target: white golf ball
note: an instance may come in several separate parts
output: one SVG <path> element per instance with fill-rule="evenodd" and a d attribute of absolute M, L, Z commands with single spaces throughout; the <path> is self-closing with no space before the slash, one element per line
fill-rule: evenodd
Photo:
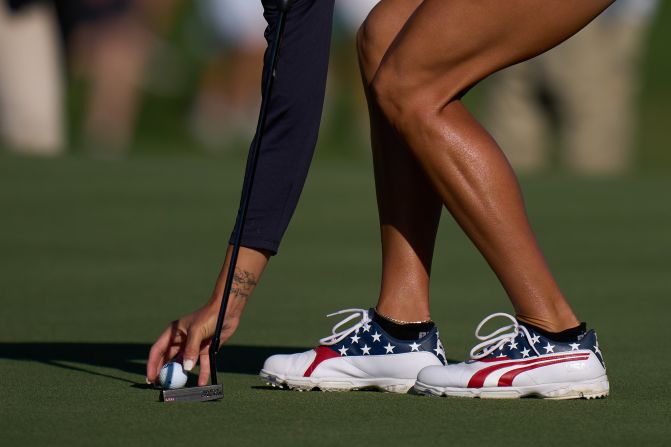
<path fill-rule="evenodd" d="M 182 388 L 186 385 L 188 377 L 186 373 L 185 373 L 181 364 L 177 362 L 169 362 L 162 367 L 160 371 L 159 378 L 161 386 L 165 389 L 175 389 Z"/>

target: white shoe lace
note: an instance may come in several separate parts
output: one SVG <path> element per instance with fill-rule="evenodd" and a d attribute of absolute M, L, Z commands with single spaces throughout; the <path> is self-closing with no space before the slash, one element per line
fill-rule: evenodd
<path fill-rule="evenodd" d="M 365 325 L 369 323 L 371 320 L 368 314 L 368 310 L 351 308 L 338 311 L 327 315 L 327 317 L 330 317 L 343 314 L 350 313 L 350 315 L 342 320 L 333 327 L 331 335 L 320 339 L 320 344 L 328 346 L 334 345 L 345 339 L 350 334 L 357 331 Z M 360 318 L 359 322 L 348 328 L 338 332 L 339 329 L 351 321 L 356 319 Z"/>
<path fill-rule="evenodd" d="M 482 359 L 501 347 L 505 344 L 510 342 L 522 331 L 529 340 L 532 338 L 526 327 L 520 325 L 514 317 L 505 313 L 494 313 L 482 320 L 475 330 L 475 336 L 483 342 L 473 347 L 470 354 L 472 359 Z M 502 327 L 487 335 L 480 335 L 480 331 L 485 324 L 491 320 L 498 317 L 504 317 L 511 320 L 513 324 Z M 540 354 L 532 343 L 529 344 L 538 356 Z"/>

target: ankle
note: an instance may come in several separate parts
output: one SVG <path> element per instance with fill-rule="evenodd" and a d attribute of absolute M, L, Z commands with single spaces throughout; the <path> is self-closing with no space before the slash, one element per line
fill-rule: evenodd
<path fill-rule="evenodd" d="M 585 321 L 576 326 L 565 330 L 553 332 L 554 331 L 548 331 L 528 323 L 523 323 L 527 329 L 555 342 L 566 343 L 573 341 L 582 339 L 582 338 L 587 331 Z"/>
<path fill-rule="evenodd" d="M 577 319 L 573 313 L 569 315 L 561 316 L 557 315 L 552 317 L 538 317 L 520 314 L 516 316 L 517 320 L 521 322 L 542 330 L 549 333 L 558 333 L 575 328 L 581 325 L 581 322 Z"/>
<path fill-rule="evenodd" d="M 375 307 L 375 311 L 389 320 L 403 323 L 412 322 L 425 322 L 431 320 L 428 304 L 424 305 L 423 300 L 407 299 L 385 299 L 381 298 Z"/>
<path fill-rule="evenodd" d="M 435 325 L 432 320 L 418 321 L 404 321 L 392 318 L 380 313 L 378 310 L 374 309 L 372 319 L 386 332 L 393 337 L 400 340 L 417 340 L 424 337 L 434 329 Z"/>
<path fill-rule="evenodd" d="M 415 320 L 407 319 L 401 319 L 393 317 L 387 314 L 382 312 L 375 306 L 374 311 L 376 316 L 395 324 L 400 325 L 416 324 L 429 323 L 433 323 L 430 317 Z"/>

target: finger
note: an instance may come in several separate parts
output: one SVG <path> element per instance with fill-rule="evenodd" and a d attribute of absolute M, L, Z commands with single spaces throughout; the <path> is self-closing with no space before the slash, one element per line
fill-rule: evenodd
<path fill-rule="evenodd" d="M 163 363 L 166 351 L 170 345 L 170 340 L 172 331 L 172 327 L 168 327 L 159 337 L 155 343 L 151 347 L 146 367 L 146 377 L 148 382 L 155 382 L 157 378 L 159 370 Z"/>
<path fill-rule="evenodd" d="M 183 347 L 179 345 L 172 345 L 166 353 L 163 360 L 163 364 L 161 366 L 170 361 L 177 361 L 181 363 L 179 354 L 183 349 Z"/>
<path fill-rule="evenodd" d="M 200 368 L 198 380 L 198 386 L 204 386 L 208 384 L 209 378 L 210 366 L 210 362 L 209 355 L 206 353 L 200 355 Z"/>
<path fill-rule="evenodd" d="M 188 331 L 184 355 L 184 370 L 191 371 L 196 364 L 199 356 L 202 340 L 203 342 L 204 335 L 203 327 L 199 325 L 193 325 Z"/>
<path fill-rule="evenodd" d="M 185 340 L 183 332 L 178 329 L 178 321 L 173 321 L 164 331 L 151 348 L 147 364 L 147 383 L 155 383 L 158 377 L 159 372 L 162 366 L 175 356 L 180 351 L 180 346 L 184 344 Z"/>

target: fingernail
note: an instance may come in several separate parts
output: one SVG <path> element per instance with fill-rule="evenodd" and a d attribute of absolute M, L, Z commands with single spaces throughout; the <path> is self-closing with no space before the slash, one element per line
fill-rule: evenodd
<path fill-rule="evenodd" d="M 145 379 L 147 384 L 150 385 L 154 382 L 150 381 L 147 377 Z"/>
<path fill-rule="evenodd" d="M 183 365 L 184 370 L 189 371 L 191 371 L 192 370 L 194 366 L 194 362 L 191 360 L 186 360 Z"/>

